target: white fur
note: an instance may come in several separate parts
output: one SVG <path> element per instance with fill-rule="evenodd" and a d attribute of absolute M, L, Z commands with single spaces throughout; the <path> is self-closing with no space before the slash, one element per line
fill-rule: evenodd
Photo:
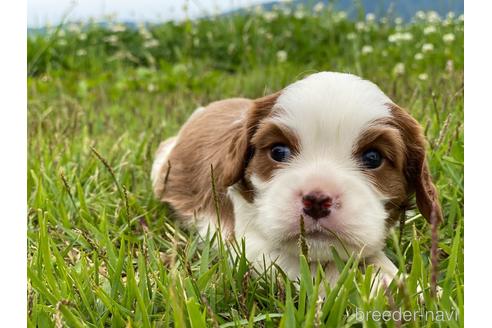
<path fill-rule="evenodd" d="M 162 167 L 168 160 L 170 154 L 176 143 L 177 137 L 172 138 L 167 140 L 163 142 L 163 146 L 159 148 L 158 152 L 156 154 L 155 159 L 152 166 L 151 175 L 151 181 L 154 188 L 158 179 L 160 171 Z"/>

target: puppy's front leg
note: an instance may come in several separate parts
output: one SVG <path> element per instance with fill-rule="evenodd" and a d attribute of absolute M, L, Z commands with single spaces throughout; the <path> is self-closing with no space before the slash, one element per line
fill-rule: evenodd
<path fill-rule="evenodd" d="M 390 285 L 390 284 L 397 275 L 398 269 L 385 254 L 383 251 L 379 251 L 374 255 L 370 257 L 366 258 L 366 265 L 373 264 L 377 272 L 376 274 L 377 282 L 374 286 L 375 289 L 371 292 L 374 292 L 381 287 L 385 288 Z"/>

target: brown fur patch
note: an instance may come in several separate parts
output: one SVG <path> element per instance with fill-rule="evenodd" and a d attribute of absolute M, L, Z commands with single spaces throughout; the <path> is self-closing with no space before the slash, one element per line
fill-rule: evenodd
<path fill-rule="evenodd" d="M 265 120 L 260 123 L 256 133 L 251 142 L 255 150 L 255 153 L 247 170 L 246 175 L 250 177 L 253 173 L 265 182 L 271 179 L 274 171 L 284 166 L 286 164 L 274 161 L 271 157 L 270 152 L 272 147 L 277 144 L 283 144 L 289 147 L 293 155 L 299 152 L 300 145 L 298 136 L 293 131 L 286 127 L 275 123 L 269 120 Z"/>
<path fill-rule="evenodd" d="M 359 156 L 365 150 L 371 148 L 379 149 L 386 159 L 382 166 L 374 170 L 367 170 L 367 174 L 373 179 L 374 183 L 382 193 L 391 199 L 386 206 L 389 216 L 389 224 L 394 223 L 405 209 L 409 208 L 411 196 L 415 193 L 417 206 L 424 217 L 429 221 L 431 220 L 431 212 L 434 207 L 437 221 L 442 223 L 442 213 L 436 189 L 432 181 L 426 158 L 426 141 L 419 123 L 404 110 L 396 105 L 388 104 L 391 111 L 392 117 L 375 121 L 361 136 L 353 156 Z"/>
<path fill-rule="evenodd" d="M 388 104 L 394 119 L 395 126 L 400 129 L 406 148 L 406 160 L 405 175 L 413 193 L 415 192 L 417 206 L 424 217 L 430 222 L 433 210 L 437 221 L 440 223 L 443 219 L 441 207 L 437 191 L 433 183 L 426 157 L 426 140 L 420 124 L 403 109 L 394 104 Z"/>
<path fill-rule="evenodd" d="M 360 160 L 363 153 L 367 150 L 372 149 L 376 149 L 383 155 L 384 159 L 381 166 L 375 169 L 364 169 L 364 173 L 370 178 L 373 183 L 388 199 L 386 205 L 386 209 L 389 215 L 388 222 L 393 223 L 398 219 L 402 209 L 406 207 L 408 198 L 408 190 L 407 183 L 404 172 L 405 156 L 405 146 L 399 130 L 393 127 L 387 123 L 387 119 L 383 119 L 376 121 L 366 130 L 361 135 L 353 153 L 356 160 Z"/>
<path fill-rule="evenodd" d="M 280 93 L 255 100 L 237 98 L 224 100 L 211 103 L 204 110 L 193 115 L 180 130 L 177 142 L 168 159 L 172 166 L 168 171 L 168 163 L 164 164 L 160 170 L 158 179 L 155 185 L 154 192 L 161 201 L 168 202 L 178 214 L 187 221 L 193 218 L 196 213 L 208 215 L 214 217 L 220 216 L 222 229 L 232 235 L 234 227 L 233 205 L 227 195 L 227 188 L 237 183 L 244 198 L 252 200 L 254 195 L 251 186 L 244 176 L 245 169 L 249 161 L 248 154 L 252 151 L 250 141 L 256 131 L 259 122 L 267 116 Z M 214 171 L 215 195 L 212 186 L 211 170 L 212 166 Z M 218 202 L 219 213 L 214 209 Z M 166 174 L 168 176 L 166 184 L 164 181 Z"/>

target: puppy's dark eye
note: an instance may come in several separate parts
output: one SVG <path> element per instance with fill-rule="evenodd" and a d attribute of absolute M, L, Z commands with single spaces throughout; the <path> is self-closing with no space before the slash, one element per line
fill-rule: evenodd
<path fill-rule="evenodd" d="M 365 167 L 369 169 L 375 169 L 382 165 L 383 160 L 383 157 L 380 152 L 374 149 L 369 149 L 362 154 L 362 162 L 364 166 Z"/>
<path fill-rule="evenodd" d="M 287 161 L 290 157 L 291 155 L 291 151 L 289 147 L 283 144 L 277 144 L 272 147 L 270 151 L 270 155 L 273 160 L 279 162 L 283 162 Z"/>

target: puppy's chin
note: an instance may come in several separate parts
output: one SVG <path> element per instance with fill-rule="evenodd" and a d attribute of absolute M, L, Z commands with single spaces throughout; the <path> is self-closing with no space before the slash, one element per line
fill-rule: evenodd
<path fill-rule="evenodd" d="M 372 255 L 382 247 L 382 243 L 367 245 L 355 243 L 348 232 L 338 232 L 330 230 L 320 230 L 318 231 L 306 231 L 303 238 L 308 248 L 308 260 L 313 261 L 326 262 L 333 261 L 336 253 L 339 258 L 346 260 L 352 255 L 365 257 Z M 301 253 L 301 234 L 297 233 L 288 238 L 280 241 L 280 248 L 288 255 L 295 256 Z"/>
<path fill-rule="evenodd" d="M 309 256 L 312 261 L 328 261 L 333 259 L 333 247 L 341 258 L 347 258 L 353 254 L 364 256 L 371 255 L 383 248 L 386 230 L 385 223 L 387 214 L 384 208 L 384 201 L 374 189 L 362 177 L 351 171 L 347 173 L 340 169 L 331 169 L 328 164 L 315 167 L 308 165 L 302 165 L 282 170 L 267 182 L 260 181 L 256 178 L 251 179 L 258 192 L 255 202 L 258 209 L 258 218 L 255 222 L 254 227 L 262 232 L 270 244 L 274 244 L 283 252 L 295 255 L 300 253 L 299 242 L 301 231 L 301 216 L 304 222 L 305 237 L 309 250 Z M 325 190 L 327 194 L 333 195 L 329 214 L 320 218 L 314 219 L 303 209 L 302 196 L 306 190 Z"/>
<path fill-rule="evenodd" d="M 359 250 L 354 246 L 350 245 L 343 241 L 330 237 L 330 239 L 323 241 L 319 239 L 312 239 L 308 238 L 308 256 L 309 260 L 313 261 L 326 262 L 334 260 L 335 252 L 341 258 L 345 260 L 349 258 L 351 255 L 355 255 L 359 253 Z"/>

